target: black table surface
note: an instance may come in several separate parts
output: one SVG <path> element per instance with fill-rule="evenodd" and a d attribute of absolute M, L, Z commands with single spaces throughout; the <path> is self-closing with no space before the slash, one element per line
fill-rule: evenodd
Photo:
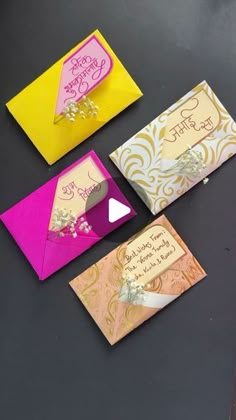
<path fill-rule="evenodd" d="M 3 225 L 0 225 L 0 418 L 4 420 L 100 419 L 109 420 L 153 418 L 167 420 L 227 420 L 230 412 L 236 344 L 236 197 L 234 183 L 236 158 L 232 158 L 211 176 L 208 185 L 201 183 L 167 208 L 164 213 L 208 273 L 207 277 L 183 296 L 114 346 L 110 346 L 67 283 L 110 251 L 132 233 L 127 223 L 43 283 L 39 282 L 35 273 Z M 112 175 L 119 178 L 119 172 L 108 157 L 110 153 L 202 80 L 206 79 L 232 116 L 236 117 L 235 79 L 236 69 L 236 38 L 235 34 L 236 6 L 235 0 L 41 0 L 2 0 L 0 6 L 0 48 L 1 56 L 0 79 L 1 104 L 0 111 L 0 212 L 4 211 L 72 163 L 90 149 L 94 149 Z M 50 168 L 5 108 L 5 103 L 96 28 L 100 30 L 144 93 L 145 96 Z M 120 178 L 120 186 L 139 213 L 131 229 L 137 231 L 154 218 L 125 180 Z"/>

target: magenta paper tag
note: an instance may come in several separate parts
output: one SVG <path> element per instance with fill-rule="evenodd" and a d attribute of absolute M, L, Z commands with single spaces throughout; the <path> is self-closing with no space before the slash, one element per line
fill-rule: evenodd
<path fill-rule="evenodd" d="M 112 58 L 94 34 L 89 40 L 84 43 L 82 47 L 81 47 L 63 63 L 63 67 L 61 77 L 58 98 L 57 97 L 56 113 L 57 115 L 61 114 L 63 110 L 69 101 L 72 100 L 77 102 L 81 100 L 83 96 L 88 94 L 93 89 L 104 80 L 107 75 L 111 72 L 112 66 Z"/>

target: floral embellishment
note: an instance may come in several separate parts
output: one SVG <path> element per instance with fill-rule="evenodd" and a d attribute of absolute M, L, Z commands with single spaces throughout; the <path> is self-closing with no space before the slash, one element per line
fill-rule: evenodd
<path fill-rule="evenodd" d="M 119 298 L 125 297 L 126 301 L 132 304 L 141 305 L 145 300 L 145 288 L 150 288 L 150 284 L 143 285 L 138 283 L 135 276 L 127 275 L 126 275 L 122 277 L 121 282 L 122 280 L 122 285 L 120 291 Z"/>
<path fill-rule="evenodd" d="M 92 226 L 88 224 L 84 217 L 77 218 L 71 211 L 64 209 L 55 208 L 53 212 L 52 223 L 51 229 L 55 232 L 61 237 L 67 236 L 71 236 L 76 239 L 78 235 L 78 231 L 82 231 L 87 234 L 92 230 Z"/>
<path fill-rule="evenodd" d="M 204 158 L 202 152 L 194 150 L 189 146 L 187 150 L 177 159 L 177 163 L 169 169 L 165 171 L 166 173 L 175 171 L 176 172 L 180 174 L 189 176 L 198 177 L 202 174 L 202 171 L 207 167 L 204 163 Z"/>
<path fill-rule="evenodd" d="M 77 103 L 76 101 L 71 100 L 69 101 L 67 106 L 63 109 L 63 114 L 65 118 L 71 122 L 75 122 L 76 116 L 77 116 L 84 120 L 87 119 L 94 117 L 95 118 L 98 114 L 99 108 L 98 106 L 94 104 L 94 102 L 84 95 L 81 101 Z"/>

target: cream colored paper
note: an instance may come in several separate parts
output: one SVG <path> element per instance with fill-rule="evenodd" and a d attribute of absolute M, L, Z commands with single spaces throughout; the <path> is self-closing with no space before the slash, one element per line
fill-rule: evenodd
<path fill-rule="evenodd" d="M 88 157 L 69 172 L 59 178 L 54 200 L 53 209 L 64 209 L 78 217 L 80 216 L 103 200 L 107 193 L 108 188 L 106 180 L 102 173 L 91 157 Z M 53 211 L 52 214 L 49 229 L 52 227 Z"/>
<path fill-rule="evenodd" d="M 220 123 L 220 113 L 204 88 L 182 104 L 168 116 L 164 138 L 162 156 L 164 158 L 177 159 L 182 153 L 186 151 L 189 146 L 192 147 L 214 132 Z"/>
<path fill-rule="evenodd" d="M 236 153 L 236 125 L 234 121 L 205 80 L 159 116 L 111 154 L 110 157 L 154 215 L 158 213 L 215 170 Z M 202 163 L 204 167 L 199 175 L 195 176 L 181 172 L 178 168 L 179 158 L 187 149 L 192 146 L 192 151 L 199 153 L 202 157 Z M 184 128 L 183 122 L 188 123 L 188 128 Z M 166 139 L 175 141 L 169 142 Z"/>
<path fill-rule="evenodd" d="M 181 258 L 186 253 L 170 232 L 162 225 L 154 225 L 145 230 L 128 244 L 126 250 L 124 268 L 124 274 L 135 276 L 139 284 L 145 285 L 164 272 L 173 264 Z"/>

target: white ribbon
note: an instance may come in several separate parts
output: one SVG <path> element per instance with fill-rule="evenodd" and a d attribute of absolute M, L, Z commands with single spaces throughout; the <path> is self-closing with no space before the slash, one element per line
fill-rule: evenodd
<path fill-rule="evenodd" d="M 151 308 L 158 308 L 160 309 L 164 307 L 170 303 L 177 298 L 178 298 L 179 295 L 160 294 L 152 292 L 147 291 L 143 291 L 143 293 L 134 295 L 130 294 L 130 291 L 127 285 L 123 285 L 120 290 L 119 299 L 120 301 L 128 303 L 135 305 L 140 305 Z"/>

